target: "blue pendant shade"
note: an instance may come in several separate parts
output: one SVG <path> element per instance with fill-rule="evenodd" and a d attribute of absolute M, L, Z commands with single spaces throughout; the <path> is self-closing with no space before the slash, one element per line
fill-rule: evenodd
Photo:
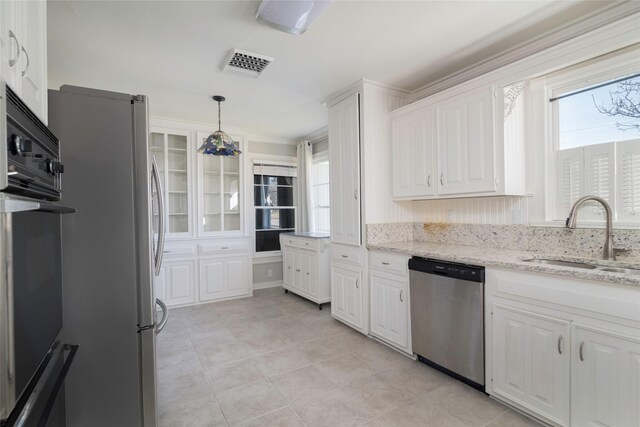
<path fill-rule="evenodd" d="M 197 152 L 208 155 L 227 156 L 237 157 L 241 152 L 234 141 L 224 132 L 221 130 L 220 121 L 220 103 L 226 99 L 221 96 L 213 96 L 214 101 L 218 102 L 218 113 L 219 129 L 207 137 L 202 145 Z"/>

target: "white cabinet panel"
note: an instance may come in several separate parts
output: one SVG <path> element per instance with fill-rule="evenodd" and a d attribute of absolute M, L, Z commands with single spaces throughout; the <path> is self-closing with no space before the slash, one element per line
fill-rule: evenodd
<path fill-rule="evenodd" d="M 294 289 L 298 290 L 302 290 L 302 255 L 299 251 L 295 251 L 293 255 L 294 262 L 293 285 Z"/>
<path fill-rule="evenodd" d="M 283 283 L 285 287 L 293 287 L 294 267 L 294 255 L 292 250 L 286 247 L 283 247 Z"/>
<path fill-rule="evenodd" d="M 328 129 L 330 161 L 331 238 L 332 242 L 359 246 L 361 242 L 360 179 L 360 137 L 359 108 L 359 95 L 356 93 L 329 108 L 329 125 Z"/>
<path fill-rule="evenodd" d="M 392 138 L 394 147 L 392 151 L 393 161 L 393 196 L 397 198 L 405 198 L 431 196 L 435 195 L 436 182 L 435 171 L 435 121 L 434 108 L 431 106 L 398 118 L 392 122 Z"/>
<path fill-rule="evenodd" d="M 439 176 L 438 194 L 461 194 L 491 192 L 496 190 L 495 148 L 494 137 L 493 111 L 494 105 L 493 86 L 472 92 L 465 93 L 442 102 L 437 105 L 437 112 L 438 168 Z"/>
<path fill-rule="evenodd" d="M 195 261 L 176 261 L 174 262 L 168 262 L 164 263 L 165 301 L 166 305 L 175 305 L 192 303 L 196 301 L 195 290 Z"/>
<path fill-rule="evenodd" d="M 408 283 L 406 279 L 393 279 L 382 274 L 372 273 L 370 282 L 371 296 L 371 333 L 405 350 L 409 348 L 409 333 L 408 298 Z"/>
<path fill-rule="evenodd" d="M 569 425 L 570 408 L 569 404 L 570 388 L 570 327 L 568 321 L 543 316 L 535 313 L 499 305 L 493 305 L 493 391 L 514 401 L 561 425 Z"/>
<path fill-rule="evenodd" d="M 200 301 L 206 301 L 222 297 L 224 290 L 224 261 L 221 259 L 213 259 L 211 260 L 200 260 L 200 279 L 199 283 L 200 287 Z"/>
<path fill-rule="evenodd" d="M 283 286 L 287 291 L 291 291 L 318 304 L 320 309 L 322 304 L 331 301 L 330 274 L 329 258 L 330 258 L 328 239 L 318 239 L 295 236 L 291 234 L 281 234 L 280 239 L 283 255 Z"/>
<path fill-rule="evenodd" d="M 20 54 L 19 27 L 21 23 L 22 7 L 21 3 L 17 1 L 0 1 L 0 57 L 1 61 L 0 68 L 2 72 L 2 77 L 9 86 L 15 91 L 19 93 L 21 81 Z"/>
<path fill-rule="evenodd" d="M 248 294 L 249 292 L 247 276 L 249 267 L 249 257 L 244 256 L 242 257 L 227 258 L 225 261 L 225 275 L 226 273 L 225 281 L 227 285 L 227 296 L 232 296 Z"/>
<path fill-rule="evenodd" d="M 361 270 L 340 265 L 333 264 L 331 269 L 332 299 L 331 310 L 334 317 L 358 329 L 364 329 L 363 308 L 363 297 L 362 274 Z"/>
<path fill-rule="evenodd" d="M 572 424 L 578 426 L 640 426 L 640 341 L 621 337 L 613 334 L 574 324 L 573 335 L 572 391 Z"/>

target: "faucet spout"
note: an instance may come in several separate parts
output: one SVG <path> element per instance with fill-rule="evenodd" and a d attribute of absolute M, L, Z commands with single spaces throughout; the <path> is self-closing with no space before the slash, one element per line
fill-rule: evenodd
<path fill-rule="evenodd" d="M 613 246 L 613 224 L 612 211 L 610 206 L 606 200 L 598 196 L 586 196 L 577 200 L 572 207 L 569 216 L 566 221 L 566 228 L 575 229 L 577 224 L 577 216 L 579 208 L 586 202 L 593 201 L 600 203 L 605 210 L 606 216 L 606 238 L 603 253 L 603 258 L 607 260 L 615 260 L 616 258 Z"/>

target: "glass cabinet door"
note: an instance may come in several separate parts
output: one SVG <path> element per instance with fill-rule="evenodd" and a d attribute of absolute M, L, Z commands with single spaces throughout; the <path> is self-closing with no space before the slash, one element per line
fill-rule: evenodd
<path fill-rule="evenodd" d="M 206 235 L 232 233 L 236 234 L 242 230 L 242 168 L 241 157 L 229 157 L 197 154 L 199 171 L 198 176 L 200 198 L 199 203 L 199 211 L 200 217 L 199 234 Z M 203 141 L 209 134 L 197 132 L 197 142 Z"/>
<path fill-rule="evenodd" d="M 151 133 L 151 154 L 156 157 L 163 187 L 167 222 L 166 224 L 168 237 L 172 235 L 191 235 L 191 220 L 190 169 L 190 145 L 188 132 L 170 131 L 165 132 L 158 130 Z M 154 213 L 154 221 L 156 221 L 157 213 Z"/>

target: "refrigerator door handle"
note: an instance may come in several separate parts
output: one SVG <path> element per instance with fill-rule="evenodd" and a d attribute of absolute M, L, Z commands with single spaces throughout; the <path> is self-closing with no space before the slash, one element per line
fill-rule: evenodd
<path fill-rule="evenodd" d="M 154 257 L 155 265 L 155 276 L 159 275 L 162 262 L 165 239 L 165 212 L 164 199 L 160 176 L 155 156 L 152 156 L 152 176 L 156 185 L 158 204 L 158 240 L 156 248 L 156 252 Z"/>
<path fill-rule="evenodd" d="M 162 317 L 159 323 L 157 323 L 155 330 L 156 335 L 160 333 L 164 328 L 168 320 L 168 310 L 166 304 L 161 300 L 157 298 L 156 298 L 155 302 L 162 310 Z"/>

